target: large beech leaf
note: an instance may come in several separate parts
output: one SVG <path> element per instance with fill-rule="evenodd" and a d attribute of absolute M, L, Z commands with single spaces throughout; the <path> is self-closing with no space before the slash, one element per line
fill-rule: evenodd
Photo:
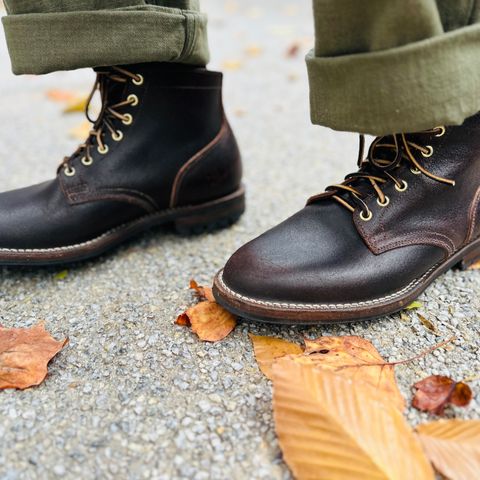
<path fill-rule="evenodd" d="M 303 349 L 298 345 L 289 341 L 274 337 L 260 336 L 249 334 L 251 340 L 254 348 L 255 356 L 257 362 L 260 369 L 265 376 L 271 380 L 273 379 L 272 365 L 277 359 L 290 354 L 299 354 L 303 353 Z"/>
<path fill-rule="evenodd" d="M 422 480 L 434 478 L 433 470 L 412 430 L 408 425 L 397 407 L 382 396 L 371 386 L 364 382 L 357 382 L 334 372 L 299 363 L 296 357 L 284 357 L 276 362 L 273 367 L 274 381 L 274 415 L 279 442 L 286 461 L 297 479 L 342 480 L 405 480 L 409 479 Z"/>
<path fill-rule="evenodd" d="M 48 362 L 67 344 L 68 340 L 55 341 L 46 330 L 42 322 L 31 328 L 15 328 L 9 329 L 0 327 L 0 389 L 14 388 L 23 389 L 39 384 L 46 378 Z"/>
<path fill-rule="evenodd" d="M 427 455 L 437 470 L 446 477 L 452 480 L 471 480 L 480 478 L 480 420 L 465 420 L 453 419 L 451 420 L 442 420 L 423 424 L 417 427 L 418 435 Z"/>
<path fill-rule="evenodd" d="M 331 370 L 338 374 L 356 381 L 366 382 L 377 389 L 380 394 L 384 395 L 386 400 L 397 406 L 399 410 L 403 411 L 405 407 L 405 400 L 399 389 L 395 379 L 394 366 L 387 363 L 381 356 L 372 343 L 365 339 L 357 336 L 343 336 L 339 337 L 325 336 L 314 340 L 305 340 L 306 348 L 305 353 L 309 355 L 303 356 L 298 360 L 306 364 L 313 363 L 319 368 Z"/>

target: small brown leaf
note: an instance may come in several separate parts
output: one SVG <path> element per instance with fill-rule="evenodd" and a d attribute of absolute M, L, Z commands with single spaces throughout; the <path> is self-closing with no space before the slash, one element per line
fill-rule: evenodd
<path fill-rule="evenodd" d="M 68 344 L 68 339 L 57 341 L 46 331 L 43 322 L 31 328 L 15 328 L 9 329 L 0 327 L 0 389 L 13 388 L 22 389 L 41 384 L 47 375 L 47 366 L 50 360 Z"/>
<path fill-rule="evenodd" d="M 291 354 L 295 355 L 303 353 L 302 347 L 296 344 L 279 338 L 253 335 L 254 334 L 248 334 L 251 340 L 254 348 L 255 356 L 257 362 L 260 369 L 265 376 L 271 380 L 273 380 L 273 375 L 272 368 L 273 364 L 277 359 Z"/>
<path fill-rule="evenodd" d="M 233 315 L 215 302 L 207 301 L 203 301 L 188 309 L 186 313 L 191 323 L 192 330 L 196 333 L 201 340 L 213 342 L 221 340 L 230 334 L 236 326 L 236 320 Z"/>
<path fill-rule="evenodd" d="M 191 323 L 187 313 L 183 313 L 179 315 L 174 323 L 180 326 L 185 326 L 190 327 L 191 325 Z"/>
<path fill-rule="evenodd" d="M 436 334 L 438 334 L 439 333 L 437 329 L 433 323 L 428 319 L 422 315 L 418 313 L 417 315 L 422 324 L 429 330 Z"/>
<path fill-rule="evenodd" d="M 439 375 L 432 375 L 416 383 L 414 386 L 417 390 L 412 401 L 412 405 L 419 410 L 426 411 L 439 415 L 443 415 L 445 408 L 450 404 L 463 407 L 468 405 L 472 398 L 472 391 L 468 385 L 462 382 L 457 382 L 448 377 Z"/>
<path fill-rule="evenodd" d="M 297 57 L 300 51 L 300 44 L 296 42 L 289 46 L 286 52 L 286 56 L 289 58 L 292 58 Z"/>
<path fill-rule="evenodd" d="M 215 298 L 214 298 L 212 289 L 211 287 L 207 287 L 199 286 L 195 280 L 191 279 L 190 282 L 190 289 L 194 290 L 198 298 L 203 301 L 206 300 L 211 302 L 215 302 Z"/>
<path fill-rule="evenodd" d="M 418 436 L 427 455 L 437 471 L 451 480 L 471 480 L 479 477 L 480 467 L 480 420 L 465 420 L 453 419 L 451 420 L 442 420 L 420 425 L 417 428 Z"/>

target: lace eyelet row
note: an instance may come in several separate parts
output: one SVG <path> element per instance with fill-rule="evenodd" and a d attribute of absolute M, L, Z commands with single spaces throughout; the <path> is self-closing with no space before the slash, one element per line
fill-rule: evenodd
<path fill-rule="evenodd" d="M 132 114 L 126 112 L 121 120 L 124 125 L 129 126 L 133 123 L 134 118 Z M 133 108 L 139 104 L 139 97 L 135 94 L 130 94 L 127 98 L 127 100 Z M 120 130 L 112 133 L 111 137 L 116 142 L 121 142 L 124 138 L 124 133 Z M 64 174 L 68 177 L 73 177 L 76 173 L 75 168 L 68 165 L 64 166 Z M 140 74 L 136 74 L 136 78 L 132 78 L 132 83 L 137 86 L 140 86 L 144 84 L 144 77 Z M 102 155 L 106 155 L 109 151 L 109 147 L 106 143 L 97 147 L 97 152 Z M 82 164 L 87 167 L 93 165 L 93 158 L 85 156 L 81 160 Z"/>

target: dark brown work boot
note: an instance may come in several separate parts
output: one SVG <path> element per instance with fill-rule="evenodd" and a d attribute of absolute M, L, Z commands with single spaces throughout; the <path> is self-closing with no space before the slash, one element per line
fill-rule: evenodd
<path fill-rule="evenodd" d="M 94 90 L 99 89 L 102 97 L 102 109 L 88 139 L 72 156 L 65 159 L 54 180 L 26 188 L 0 194 L 0 264 L 49 264 L 80 260 L 98 255 L 136 234 L 156 225 L 171 223 L 181 233 L 197 232 L 226 226 L 237 220 L 244 211 L 244 194 L 241 184 L 241 161 L 236 141 L 223 112 L 221 93 L 222 75 L 204 69 L 172 64 L 153 63 L 96 69 L 98 77 Z"/>
<path fill-rule="evenodd" d="M 311 198 L 305 208 L 281 224 L 246 245 L 234 254 L 215 279 L 214 292 L 219 302 L 242 317 L 265 322 L 309 324 L 361 320 L 393 313 L 405 307 L 429 286 L 432 281 L 448 269 L 460 263 L 465 267 L 480 257 L 480 115 L 475 115 L 458 127 L 438 127 L 428 131 L 404 135 L 400 134 L 378 138 L 373 142 L 366 160 L 360 161 L 359 171 L 348 176 L 343 184 L 329 187 L 325 193 Z M 363 158 L 363 136 L 361 152 L 359 159 Z"/>

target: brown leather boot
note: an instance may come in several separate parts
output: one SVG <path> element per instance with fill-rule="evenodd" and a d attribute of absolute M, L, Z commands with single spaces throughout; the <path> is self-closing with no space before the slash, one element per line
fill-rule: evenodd
<path fill-rule="evenodd" d="M 204 69 L 172 64 L 155 63 L 96 69 L 97 79 L 94 90 L 99 89 L 102 97 L 102 109 L 89 137 L 71 157 L 66 158 L 60 167 L 54 180 L 26 188 L 0 194 L 0 264 L 49 264 L 80 260 L 100 254 L 136 234 L 156 225 L 171 223 L 181 233 L 197 232 L 226 226 L 237 220 L 244 211 L 244 193 L 241 184 L 241 161 L 236 141 L 223 112 L 221 93 L 222 75 Z"/>
<path fill-rule="evenodd" d="M 369 319 L 398 311 L 406 306 L 428 287 L 433 280 L 456 264 L 467 266 L 480 257 L 480 114 L 468 119 L 459 127 L 438 127 L 428 131 L 410 134 L 400 134 L 378 138 L 372 144 L 367 159 L 359 161 L 359 171 L 347 176 L 344 183 L 327 188 L 326 193 L 311 198 L 305 208 L 281 224 L 246 245 L 234 254 L 215 280 L 214 293 L 220 303 L 245 318 L 274 323 L 311 324 Z M 360 159 L 363 158 L 363 137 L 361 137 Z"/>

